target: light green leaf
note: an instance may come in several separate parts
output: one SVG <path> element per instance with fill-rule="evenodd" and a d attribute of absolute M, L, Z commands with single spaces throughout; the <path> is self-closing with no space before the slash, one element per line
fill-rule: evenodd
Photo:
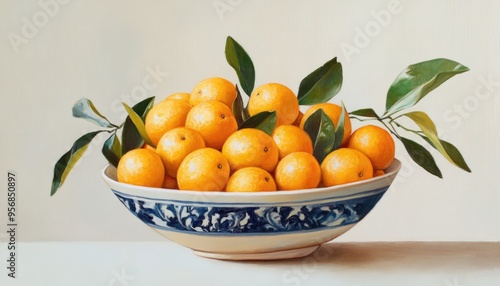
<path fill-rule="evenodd" d="M 255 71 L 253 63 L 250 57 L 240 44 L 233 39 L 232 37 L 228 36 L 226 42 L 225 51 L 226 59 L 229 64 L 236 72 L 240 82 L 241 86 L 247 95 L 251 95 L 254 87 L 255 79 Z"/>
<path fill-rule="evenodd" d="M 441 144 L 453 160 L 457 166 L 465 171 L 470 172 L 471 172 L 471 170 L 465 161 L 465 160 L 459 150 L 452 144 L 446 141 L 440 139 Z M 437 148 L 432 143 L 426 136 L 422 135 L 420 135 L 422 138 L 426 140 L 429 144 L 435 148 Z"/>
<path fill-rule="evenodd" d="M 365 117 L 377 118 L 378 120 L 379 116 L 376 113 L 372 108 L 364 108 L 366 109 L 361 109 L 350 112 L 349 114 L 352 115 L 360 116 Z"/>
<path fill-rule="evenodd" d="M 430 92 L 455 75 L 468 71 L 468 68 L 457 62 L 447 59 L 440 58 L 422 62 L 408 66 L 396 79 L 389 88 L 386 99 L 386 109 L 385 114 L 392 114 L 399 111 L 414 105 Z"/>
<path fill-rule="evenodd" d="M 437 131 L 434 123 L 426 113 L 419 111 L 415 111 L 413 112 L 406 113 L 402 115 L 409 118 L 414 121 L 425 135 L 430 142 L 432 146 L 436 148 L 448 161 L 457 166 L 458 166 L 450 155 L 446 150 L 438 137 Z"/>
<path fill-rule="evenodd" d="M 144 122 L 141 116 L 140 116 L 130 107 L 126 104 L 122 103 L 128 114 L 131 120 L 137 129 L 137 130 L 145 142 L 149 145 L 155 148 L 156 148 L 156 146 L 151 140 L 146 132 Z"/>
<path fill-rule="evenodd" d="M 97 110 L 91 100 L 86 98 L 82 98 L 76 102 L 73 106 L 72 111 L 73 116 L 77 118 L 81 118 L 85 119 L 102 127 L 110 128 L 112 127 L 117 127 L 113 124 Z"/>
<path fill-rule="evenodd" d="M 300 84 L 298 93 L 297 95 L 300 105 L 310 105 L 327 102 L 337 94 L 341 89 L 343 78 L 342 71 L 342 67 L 335 57 L 311 73 L 302 80 Z"/>
<path fill-rule="evenodd" d="M 320 164 L 324 159 L 333 149 L 336 135 L 335 134 L 334 124 L 328 116 L 322 109 L 319 109 L 308 117 L 304 124 L 304 129 L 311 139 L 313 143 L 313 154 Z"/>
<path fill-rule="evenodd" d="M 263 131 L 269 135 L 271 135 L 274 130 L 276 124 L 277 116 L 276 111 L 268 112 L 270 111 L 263 111 L 252 116 L 246 120 L 242 123 L 239 129 L 250 128 L 255 128 Z"/>
<path fill-rule="evenodd" d="M 414 141 L 400 136 L 399 138 L 402 142 L 405 148 L 412 159 L 419 165 L 428 172 L 442 179 L 442 175 L 431 153 L 422 146 Z"/>
<path fill-rule="evenodd" d="M 129 116 L 127 116 L 123 125 L 122 136 L 122 149 L 121 153 L 124 154 L 131 150 L 138 148 L 142 146 L 144 142 L 144 140 Z M 131 108 L 141 117 L 142 121 L 144 121 L 147 114 L 154 104 L 155 97 L 149 97 L 138 103 Z"/>
<path fill-rule="evenodd" d="M 64 154 L 55 164 L 54 169 L 51 190 L 51 196 L 53 196 L 62 185 L 64 182 L 67 176 L 72 169 L 76 163 L 81 157 L 87 148 L 92 139 L 98 134 L 102 132 L 107 132 L 104 130 L 100 130 L 98 131 L 90 132 L 82 136 L 75 141 L 71 149 Z"/>

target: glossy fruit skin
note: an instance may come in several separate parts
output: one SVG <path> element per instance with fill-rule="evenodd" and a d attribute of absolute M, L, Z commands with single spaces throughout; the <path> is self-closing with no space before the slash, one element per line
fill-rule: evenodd
<path fill-rule="evenodd" d="M 332 152 L 326 156 L 321 165 L 322 181 L 325 187 L 344 184 L 368 179 L 373 177 L 373 168 L 371 162 L 364 154 L 354 149 L 348 148 L 341 148 Z"/>
<path fill-rule="evenodd" d="M 177 182 L 180 190 L 213 191 L 223 191 L 230 175 L 230 168 L 227 161 L 220 151 L 210 148 L 203 148 L 194 151 L 185 157 L 185 158 L 180 165 L 177 174 Z"/>
<path fill-rule="evenodd" d="M 217 77 L 213 77 L 201 81 L 196 84 L 191 93 L 190 100 L 190 104 L 194 106 L 202 102 L 212 100 L 218 101 L 223 103 L 227 106 L 231 108 L 235 99 L 237 95 L 236 86 L 231 82 L 223 78 Z"/>
<path fill-rule="evenodd" d="M 278 83 L 267 83 L 256 88 L 252 93 L 248 102 L 248 111 L 251 117 L 252 116 L 264 111 L 276 111 L 277 117 L 276 126 L 287 124 L 293 124 L 299 114 L 299 104 L 296 95 L 287 87 Z"/>
<path fill-rule="evenodd" d="M 272 175 L 268 172 L 260 168 L 256 167 L 247 167 L 238 170 L 230 177 L 226 186 L 226 192 L 267 192 L 276 191 L 277 188 L 274 180 Z"/>
<path fill-rule="evenodd" d="M 123 155 L 120 160 L 117 167 L 117 177 L 119 182 L 140 186 L 151 187 L 162 187 L 165 174 L 163 164 L 159 156 L 153 151 L 143 148 L 139 148 L 130 151 Z"/>
<path fill-rule="evenodd" d="M 206 147 L 203 138 L 200 133 L 192 129 L 185 127 L 177 127 L 165 133 L 161 138 L 156 149 L 156 152 L 160 157 L 163 163 L 167 175 L 174 178 L 177 176 L 177 171 L 183 159 L 190 153 L 198 149 Z"/>
<path fill-rule="evenodd" d="M 185 126 L 199 132 L 203 138 L 206 146 L 220 151 L 227 138 L 238 129 L 238 124 L 231 109 L 221 102 L 212 100 L 199 103 L 190 110 L 186 118 Z"/>
<path fill-rule="evenodd" d="M 305 152 L 294 152 L 284 157 L 278 164 L 275 171 L 275 180 L 279 190 L 297 190 L 315 188 L 319 185 L 321 178 L 321 172 L 320 165 L 312 154 Z"/>
<path fill-rule="evenodd" d="M 355 149 L 366 155 L 370 160 L 374 168 L 374 169 L 381 170 L 385 169 L 391 165 L 395 157 L 395 143 L 389 132 L 382 128 L 374 125 L 365 125 L 354 131 L 348 141 L 347 147 Z"/>
<path fill-rule="evenodd" d="M 300 127 L 303 128 L 306 121 L 316 110 L 322 109 L 325 113 L 332 121 L 335 127 L 337 127 L 340 116 L 342 112 L 342 107 L 336 104 L 332 103 L 322 103 L 316 104 L 311 106 L 304 114 L 300 123 Z M 344 119 L 344 134 L 341 146 L 344 146 L 349 138 L 352 130 L 352 125 L 348 113 L 346 111 Z"/>
<path fill-rule="evenodd" d="M 279 158 L 280 160 L 290 153 L 297 152 L 304 152 L 312 154 L 313 152 L 313 145 L 312 141 L 307 133 L 302 129 L 296 126 L 292 125 L 282 125 L 277 127 L 276 127 L 272 134 L 272 137 L 278 147 L 279 151 Z"/>
<path fill-rule="evenodd" d="M 156 146 L 161 137 L 168 131 L 174 128 L 184 126 L 186 121 L 187 114 L 191 109 L 191 105 L 182 100 L 169 99 L 160 102 L 154 106 L 148 113 L 145 120 L 145 129 L 152 142 Z"/>
<path fill-rule="evenodd" d="M 246 128 L 237 131 L 228 137 L 222 148 L 222 152 L 227 159 L 233 172 L 246 167 L 258 167 L 270 172 L 274 170 L 278 162 L 279 156 L 279 151 L 277 146 L 272 137 L 258 129 L 250 128 Z"/>

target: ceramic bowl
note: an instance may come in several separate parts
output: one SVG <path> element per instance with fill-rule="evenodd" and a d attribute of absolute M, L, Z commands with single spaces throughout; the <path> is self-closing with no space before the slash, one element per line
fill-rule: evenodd
<path fill-rule="evenodd" d="M 103 169 L 102 175 L 105 181 L 116 196 L 128 210 L 144 223 L 167 238 L 193 250 L 198 255 L 211 258 L 231 260 L 264 260 L 303 257 L 313 253 L 322 244 L 344 233 L 358 223 L 371 211 L 387 190 L 401 168 L 401 163 L 396 159 L 384 175 L 358 182 L 338 186 L 303 190 L 256 193 L 236 193 L 185 191 L 135 186 L 118 182 L 116 178 L 116 169 L 109 165 Z"/>

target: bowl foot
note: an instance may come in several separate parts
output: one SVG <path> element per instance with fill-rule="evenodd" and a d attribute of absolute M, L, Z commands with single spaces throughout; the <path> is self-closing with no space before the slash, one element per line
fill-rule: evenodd
<path fill-rule="evenodd" d="M 321 245 L 314 245 L 310 246 L 301 248 L 286 250 L 270 252 L 254 253 L 217 253 L 200 251 L 192 250 L 195 254 L 202 257 L 215 259 L 226 260 L 275 260 L 295 258 L 299 258 L 307 256 L 315 252 Z"/>

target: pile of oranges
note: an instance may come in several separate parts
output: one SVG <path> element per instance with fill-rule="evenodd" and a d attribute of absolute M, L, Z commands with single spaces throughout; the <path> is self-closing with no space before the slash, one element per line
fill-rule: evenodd
<path fill-rule="evenodd" d="M 341 147 L 328 154 L 321 163 L 313 156 L 313 142 L 304 129 L 304 123 L 314 112 L 321 108 L 336 126 L 342 113 L 342 107 L 333 103 L 323 103 L 312 105 L 302 114 L 296 95 L 286 86 L 276 83 L 267 83 L 256 88 L 249 98 L 247 109 L 250 116 L 266 111 L 276 111 L 276 125 L 271 135 L 257 128 L 239 128 L 232 106 L 237 96 L 235 85 L 226 79 L 215 77 L 197 83 L 191 93 L 175 93 L 153 106 L 145 118 L 145 130 L 155 147 L 146 144 L 123 155 L 117 166 L 117 177 L 120 182 L 142 186 L 184 190 L 240 192 L 251 192 L 305 189 L 343 184 L 367 179 L 382 174 L 394 159 L 395 147 L 392 137 L 385 129 L 372 125 L 365 125 L 351 133 L 351 122 L 346 111 L 344 121 L 344 134 Z"/>

